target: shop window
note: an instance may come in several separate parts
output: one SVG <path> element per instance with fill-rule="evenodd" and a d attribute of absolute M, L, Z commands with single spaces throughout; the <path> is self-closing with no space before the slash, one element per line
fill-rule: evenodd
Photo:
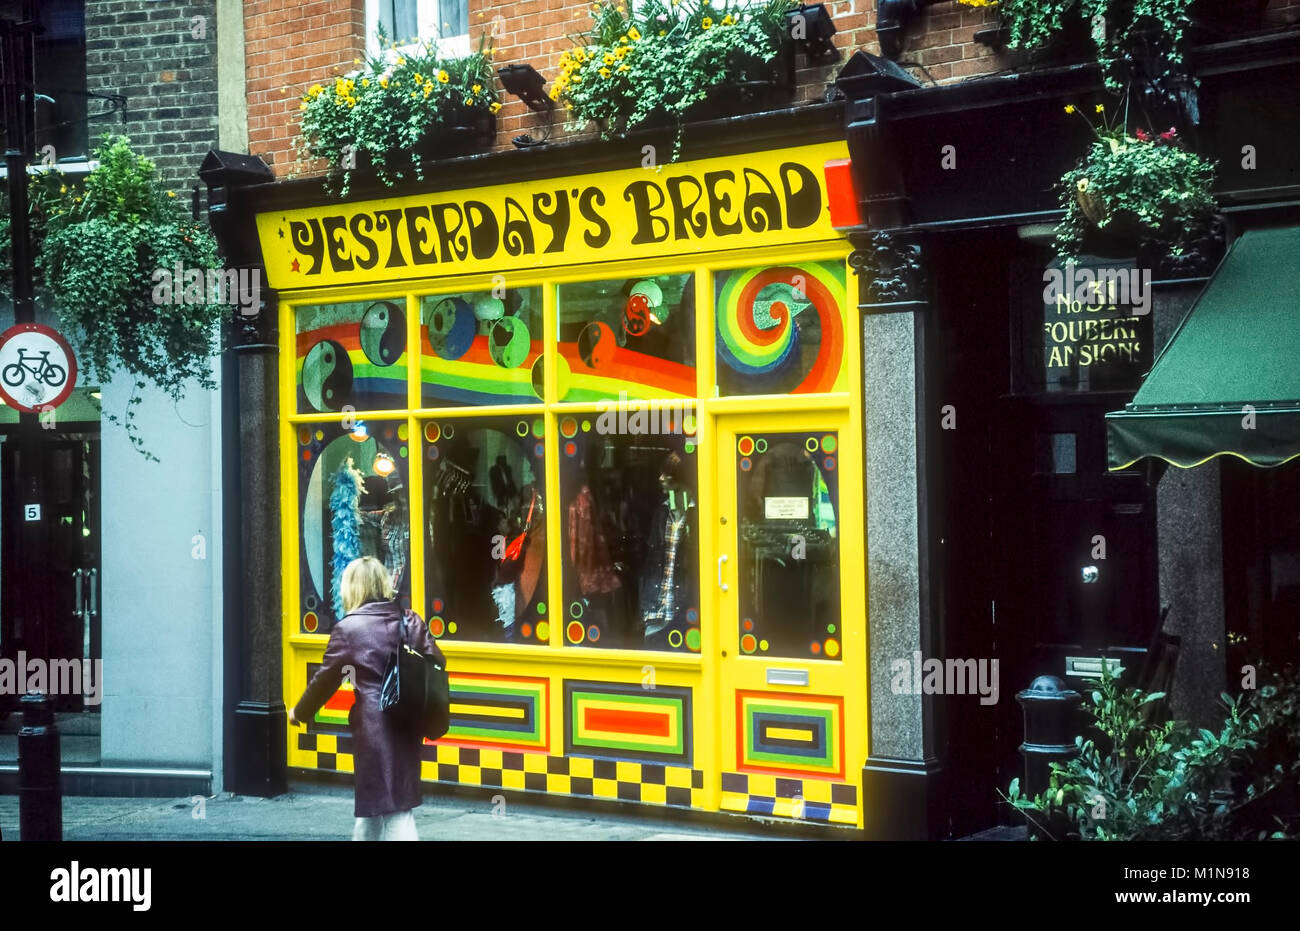
<path fill-rule="evenodd" d="M 564 415 L 560 420 L 564 600 L 565 645 L 666 650 L 700 651 L 698 561 L 697 460 L 693 418 L 677 409 L 661 418 L 662 433 L 620 431 L 613 410 L 604 416 Z"/>
<path fill-rule="evenodd" d="M 739 525 L 738 596 L 740 615 L 740 646 L 743 653 L 795 658 L 838 659 L 841 653 L 838 516 L 837 434 L 790 433 L 740 436 L 736 450 Z"/>
<path fill-rule="evenodd" d="M 376 301 L 303 306 L 296 309 L 297 409 L 299 413 L 338 412 L 405 408 L 407 371 L 405 298 Z"/>
<path fill-rule="evenodd" d="M 422 297 L 421 301 L 421 345 L 422 406 L 433 407 L 492 404 L 540 403 L 544 393 L 544 371 L 541 288 L 531 288 Z"/>
<path fill-rule="evenodd" d="M 548 643 L 549 637 L 546 568 L 544 449 L 545 427 L 541 416 L 443 419 L 424 423 L 424 513 L 420 522 L 425 536 L 426 618 L 433 637 L 495 642 Z"/>
<path fill-rule="evenodd" d="M 729 395 L 822 393 L 846 389 L 843 378 L 845 342 L 844 314 L 845 272 L 842 262 L 807 263 L 717 272 L 715 278 L 715 308 L 718 394 Z"/>
<path fill-rule="evenodd" d="M 300 630 L 307 633 L 327 633 L 343 612 L 338 586 L 342 571 L 353 559 L 369 555 L 381 560 L 392 576 L 401 604 L 410 606 L 409 553 L 410 520 L 407 491 L 408 461 L 408 428 L 404 422 L 359 421 L 346 424 L 301 424 L 296 428 L 299 474 L 299 497 L 301 521 Z"/>
<path fill-rule="evenodd" d="M 621 392 L 632 398 L 696 396 L 694 278 L 691 273 L 567 284 L 559 286 L 559 399 L 576 402 L 620 397 Z"/>
<path fill-rule="evenodd" d="M 468 54 L 470 47 L 468 39 L 468 0 L 367 0 L 368 41 L 373 51 L 377 49 L 375 38 L 379 29 L 399 46 L 399 52 L 416 44 L 417 40 L 438 41 L 441 51 L 447 54 L 460 55 Z"/>

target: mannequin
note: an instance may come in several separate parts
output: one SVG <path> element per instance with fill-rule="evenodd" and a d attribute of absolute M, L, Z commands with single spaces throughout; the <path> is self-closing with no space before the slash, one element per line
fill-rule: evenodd
<path fill-rule="evenodd" d="M 672 451 L 666 458 L 659 477 L 662 496 L 650 524 L 649 549 L 641 575 L 640 602 L 646 649 L 669 649 L 668 636 L 672 630 L 685 630 L 685 613 L 696 601 L 696 586 L 697 509 L 693 494 L 687 487 L 684 477 L 684 464 L 680 455 Z"/>

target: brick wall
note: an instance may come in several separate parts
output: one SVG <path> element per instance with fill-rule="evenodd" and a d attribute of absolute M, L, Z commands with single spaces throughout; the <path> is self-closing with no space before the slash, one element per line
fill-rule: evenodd
<path fill-rule="evenodd" d="M 245 14 L 251 151 L 268 158 L 278 177 L 321 170 L 321 165 L 294 164 L 293 141 L 298 132 L 298 100 L 308 86 L 350 69 L 364 47 L 364 9 L 361 0 L 296 3 L 286 0 L 249 0 Z M 493 37 L 498 65 L 526 61 L 541 71 L 549 84 L 558 72 L 558 54 L 572 46 L 568 36 L 586 31 L 591 0 L 469 0 L 469 20 L 472 45 L 485 30 Z M 947 84 L 1012 68 L 1012 58 L 973 41 L 975 33 L 997 21 L 994 7 L 969 7 L 953 2 L 930 6 L 910 28 L 899 61 L 923 81 Z M 834 41 L 843 54 L 839 62 L 809 68 L 803 55 L 798 56 L 797 101 L 819 100 L 850 53 L 858 49 L 880 54 L 875 28 L 877 0 L 841 0 L 825 3 L 838 29 Z M 529 111 L 519 99 L 505 95 L 498 117 L 498 148 L 509 148 L 511 138 L 525 132 L 537 137 L 545 125 L 545 118 Z M 1269 21 L 1276 24 L 1300 22 L 1300 0 L 1270 0 Z M 555 110 L 553 140 L 572 136 L 565 131 L 563 110 Z"/>
<path fill-rule="evenodd" d="M 86 0 L 87 90 L 126 96 L 125 119 L 93 120 L 90 125 L 91 147 L 104 130 L 129 136 L 135 150 L 155 160 L 166 184 L 183 193 L 199 183 L 196 172 L 205 153 L 217 143 L 216 25 L 213 3 L 160 3 L 152 0 Z M 91 101 L 91 112 L 103 109 L 104 102 Z"/>

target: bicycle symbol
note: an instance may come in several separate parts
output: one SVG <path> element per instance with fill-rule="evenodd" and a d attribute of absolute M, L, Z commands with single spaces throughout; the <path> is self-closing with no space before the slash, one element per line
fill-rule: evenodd
<path fill-rule="evenodd" d="M 21 386 L 26 380 L 29 373 L 35 382 L 44 384 L 52 388 L 56 388 L 63 384 L 67 376 L 66 369 L 48 360 L 49 350 L 28 354 L 21 347 L 18 351 L 18 360 L 4 367 L 0 375 L 5 385 L 14 388 Z"/>

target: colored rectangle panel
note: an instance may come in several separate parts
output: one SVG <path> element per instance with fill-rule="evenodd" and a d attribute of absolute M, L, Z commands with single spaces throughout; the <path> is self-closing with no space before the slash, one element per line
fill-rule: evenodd
<path fill-rule="evenodd" d="M 467 744 L 549 750 L 547 715 L 549 682 L 544 678 L 516 677 L 462 673 L 450 673 L 451 723 L 447 734 L 439 744 Z"/>
<path fill-rule="evenodd" d="M 602 756 L 690 765 L 692 756 L 691 725 L 691 693 L 690 689 L 660 686 L 650 691 L 630 684 L 565 681 L 565 745 L 567 754 Z"/>
<path fill-rule="evenodd" d="M 737 769 L 742 771 L 792 775 L 813 774 L 825 777 L 842 777 L 844 770 L 843 747 L 843 699 L 839 697 L 736 691 Z"/>

